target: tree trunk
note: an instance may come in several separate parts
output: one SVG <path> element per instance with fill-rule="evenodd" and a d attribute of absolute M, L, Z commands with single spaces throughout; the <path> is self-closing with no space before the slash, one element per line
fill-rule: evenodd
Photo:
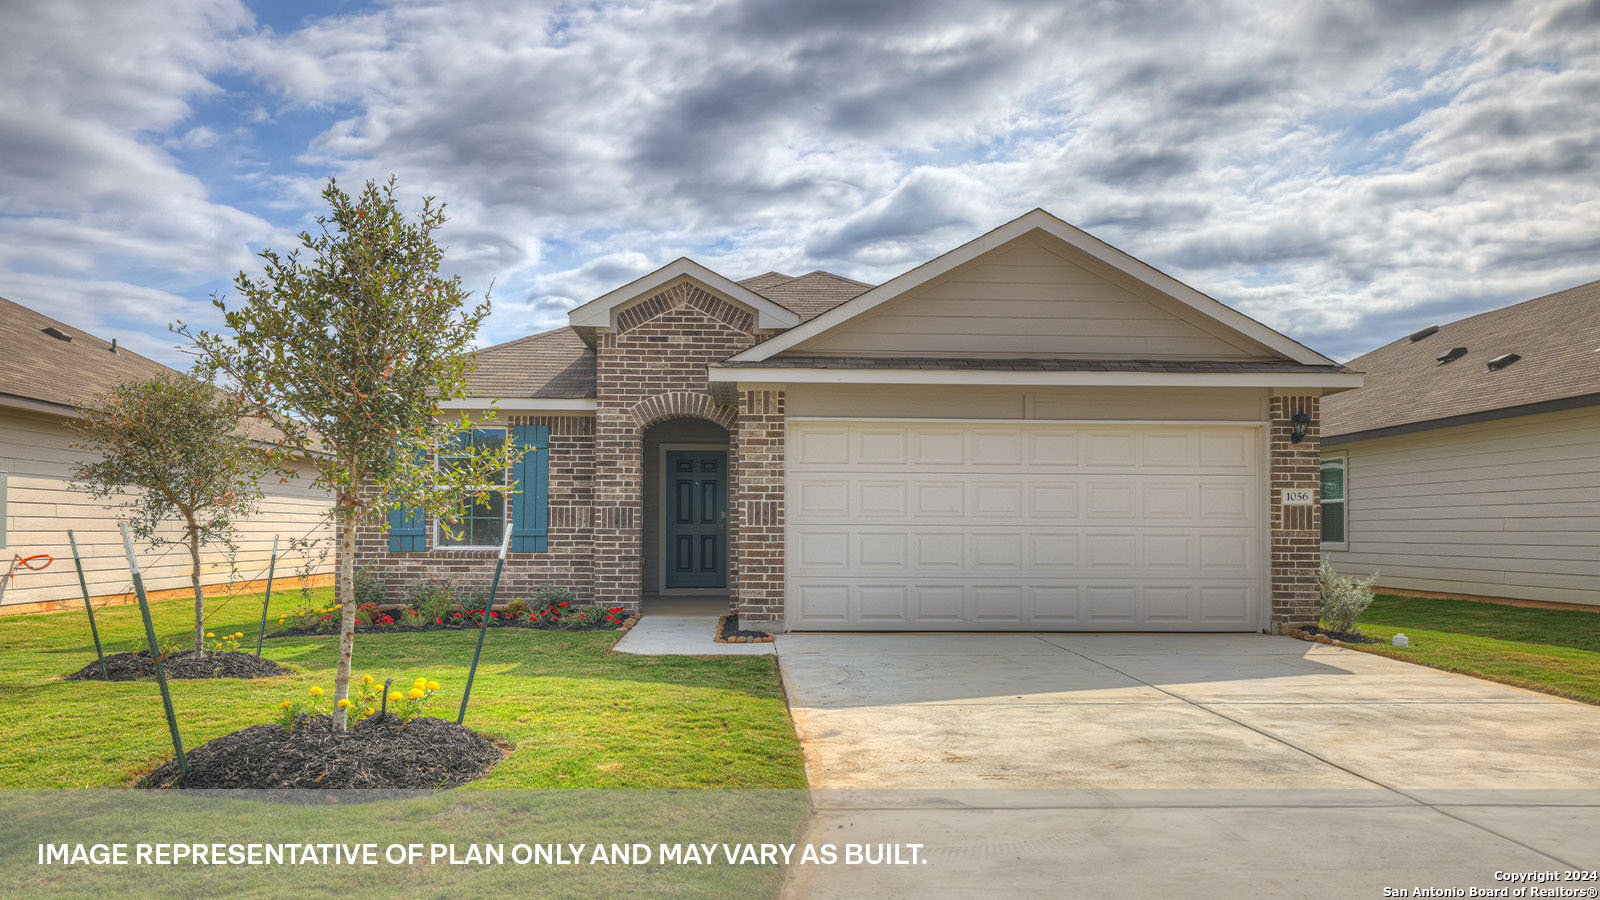
<path fill-rule="evenodd" d="M 199 530 L 195 524 L 192 516 L 187 516 L 191 567 L 190 579 L 195 601 L 195 628 L 194 639 L 196 652 L 202 656 L 205 652 L 204 635 L 205 631 L 203 591 L 201 583 L 201 562 Z"/>
<path fill-rule="evenodd" d="M 339 652 L 334 694 L 334 710 L 339 712 L 338 701 L 348 698 L 351 675 L 356 608 L 354 590 L 355 551 L 357 516 L 353 510 L 340 510 L 339 551 L 336 596 L 342 606 L 341 613 Z M 336 729 L 343 732 L 347 727 L 347 717 L 335 714 L 333 718 Z"/>

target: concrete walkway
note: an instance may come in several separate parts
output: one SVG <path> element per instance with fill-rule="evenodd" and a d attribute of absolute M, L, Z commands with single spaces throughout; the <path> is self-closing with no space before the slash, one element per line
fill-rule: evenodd
<path fill-rule="evenodd" d="M 1384 887 L 1498 887 L 1494 872 L 1600 868 L 1600 708 L 1335 647 L 1263 635 L 779 635 L 780 664 L 817 808 L 806 840 L 923 843 L 928 862 L 914 867 L 793 867 L 784 886 L 788 896 L 1174 896 L 1380 897 Z"/>
<path fill-rule="evenodd" d="M 773 643 L 718 643 L 714 639 L 720 616 L 672 615 L 655 615 L 647 613 L 613 648 L 615 652 L 639 655 L 770 655 L 775 652 Z"/>

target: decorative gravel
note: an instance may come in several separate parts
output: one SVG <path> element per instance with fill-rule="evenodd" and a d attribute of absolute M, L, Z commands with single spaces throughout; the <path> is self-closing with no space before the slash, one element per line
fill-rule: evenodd
<path fill-rule="evenodd" d="M 771 643 L 774 639 L 770 632 L 747 630 L 741 630 L 738 626 L 738 613 L 729 613 L 719 620 L 715 641 L 722 643 Z"/>

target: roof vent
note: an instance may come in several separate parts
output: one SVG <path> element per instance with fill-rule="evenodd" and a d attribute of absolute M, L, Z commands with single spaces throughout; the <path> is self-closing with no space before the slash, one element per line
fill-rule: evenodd
<path fill-rule="evenodd" d="M 1437 362 L 1442 365 L 1458 359 L 1467 354 L 1468 350 L 1466 347 L 1455 347 L 1436 358 Z"/>
<path fill-rule="evenodd" d="M 1409 335 L 1409 341 L 1415 343 L 1439 331 L 1441 326 L 1435 324 L 1431 324 Z"/>
<path fill-rule="evenodd" d="M 54 327 L 46 327 L 42 329 L 44 334 L 63 342 L 72 342 L 72 337 Z"/>
<path fill-rule="evenodd" d="M 1512 353 L 1507 353 L 1490 360 L 1487 365 L 1488 370 L 1495 371 L 1506 368 L 1521 359 L 1520 354 Z"/>
<path fill-rule="evenodd" d="M 116 354 L 119 352 L 118 347 L 118 339 L 114 337 L 111 342 L 110 348 L 108 348 L 111 353 Z"/>

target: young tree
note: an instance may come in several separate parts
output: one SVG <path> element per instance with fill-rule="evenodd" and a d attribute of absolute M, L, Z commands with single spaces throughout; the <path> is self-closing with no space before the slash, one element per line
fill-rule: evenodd
<path fill-rule="evenodd" d="M 266 455 L 241 432 L 239 409 L 232 399 L 205 382 L 177 375 L 160 375 L 148 380 L 124 382 L 80 406 L 82 417 L 73 424 L 82 446 L 98 455 L 74 467 L 78 488 L 98 498 L 127 494 L 120 507 L 133 534 L 158 546 L 167 542 L 158 532 L 161 524 L 182 518 L 190 556 L 195 618 L 194 651 L 204 653 L 204 599 L 201 581 L 201 549 L 208 544 L 220 544 L 233 554 L 234 521 L 253 512 L 260 498 L 259 478 L 265 469 Z"/>
<path fill-rule="evenodd" d="M 213 298 L 230 332 L 225 336 L 175 324 L 174 330 L 195 342 L 204 374 L 224 376 L 258 414 L 271 420 L 284 434 L 277 452 L 305 457 L 316 468 L 318 482 L 330 490 L 338 529 L 337 597 L 343 608 L 334 702 L 348 697 L 356 613 L 354 594 L 356 534 L 361 522 L 381 519 L 393 507 L 447 520 L 459 515 L 464 496 L 510 489 L 494 484 L 516 455 L 510 446 L 449 449 L 458 461 L 449 467 L 430 465 L 434 453 L 450 447 L 472 426 L 465 413 L 448 420 L 439 404 L 464 397 L 472 341 L 489 308 L 487 298 L 470 308 L 459 278 L 439 274 L 443 253 L 433 235 L 444 223 L 443 207 L 426 197 L 416 217 L 408 218 L 396 203 L 394 177 L 381 185 L 370 181 L 354 199 L 331 180 L 322 193 L 330 211 L 316 219 L 317 229 L 299 234 L 300 247 L 285 257 L 268 249 L 260 254 L 265 269 L 259 279 L 240 272 L 233 283 L 243 302 L 231 308 L 222 297 Z"/>

